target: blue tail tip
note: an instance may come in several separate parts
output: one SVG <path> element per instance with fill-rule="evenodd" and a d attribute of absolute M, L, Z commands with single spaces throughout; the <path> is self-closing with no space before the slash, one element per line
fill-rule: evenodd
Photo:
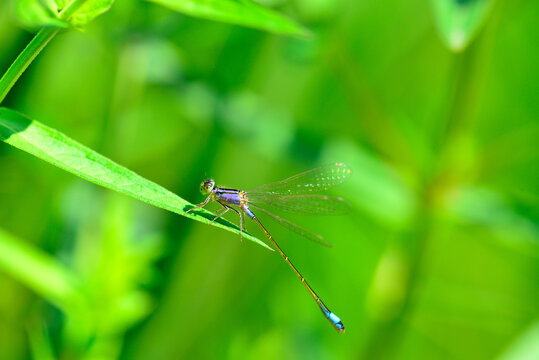
<path fill-rule="evenodd" d="M 340 318 L 335 314 L 331 312 L 328 314 L 328 318 L 332 323 L 337 331 L 344 333 L 345 331 L 345 327 Z"/>

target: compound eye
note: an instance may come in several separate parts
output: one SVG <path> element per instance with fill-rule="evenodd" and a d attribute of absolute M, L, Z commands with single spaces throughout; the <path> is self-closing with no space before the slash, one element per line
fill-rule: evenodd
<path fill-rule="evenodd" d="M 207 179 L 209 180 L 205 180 L 201 185 L 201 192 L 205 194 L 207 194 L 211 192 L 213 190 L 214 186 L 214 181 L 211 179 Z"/>

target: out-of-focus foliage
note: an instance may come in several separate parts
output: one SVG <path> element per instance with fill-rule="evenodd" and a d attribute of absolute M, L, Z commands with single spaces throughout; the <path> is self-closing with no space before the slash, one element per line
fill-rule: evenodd
<path fill-rule="evenodd" d="M 323 164 L 341 160 L 355 171 L 351 180 L 334 192 L 353 203 L 353 214 L 335 218 L 291 217 L 293 221 L 324 235 L 334 245 L 331 250 L 303 240 L 260 217 L 304 276 L 347 327 L 345 335 L 334 332 L 282 258 L 230 233 L 189 219 L 89 183 L 2 141 L 0 146 L 0 359 L 109 359 L 248 358 L 388 359 L 523 359 L 536 357 L 539 341 L 539 166 L 539 139 L 537 2 L 484 1 L 426 1 L 266 0 L 259 3 L 304 25 L 314 34 L 311 39 L 298 39 L 186 16 L 147 1 L 117 0 L 110 9 L 81 30 L 59 32 L 12 88 L 2 105 L 38 121 L 192 202 L 202 201 L 198 184 L 209 176 L 223 185 L 248 189 Z M 33 36 L 20 27 L 11 2 L 0 2 L 0 69 L 7 69 Z M 261 237 L 250 222 L 247 230 Z"/>
<path fill-rule="evenodd" d="M 247 26 L 277 33 L 304 36 L 308 34 L 307 30 L 295 23 L 291 20 L 256 3 L 250 0 L 215 0 L 211 1 L 197 0 L 148 0 L 184 14 L 205 19 Z"/>
<path fill-rule="evenodd" d="M 432 0 L 437 27 L 441 37 L 448 47 L 454 51 L 462 51 L 477 33 L 487 16 L 489 11 L 492 6 L 493 0 Z"/>

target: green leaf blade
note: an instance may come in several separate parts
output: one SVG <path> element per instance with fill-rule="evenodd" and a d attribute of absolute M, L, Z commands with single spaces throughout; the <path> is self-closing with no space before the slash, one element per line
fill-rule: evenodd
<path fill-rule="evenodd" d="M 194 17 L 222 22 L 254 28 L 274 33 L 302 37 L 310 36 L 308 30 L 280 14 L 264 7 L 249 0 L 245 1 L 233 0 L 215 0 L 211 1 L 201 0 L 147 0 L 163 6 L 175 11 Z"/>
<path fill-rule="evenodd" d="M 208 211 L 201 209 L 194 212 L 186 213 L 192 204 L 155 183 L 148 180 L 79 143 L 60 132 L 7 108 L 0 108 L 0 139 L 13 146 L 25 151 L 77 176 L 102 186 L 172 212 L 239 234 L 239 228 L 228 221 L 221 218 L 212 223 L 213 215 Z M 244 237 L 269 249 L 271 248 L 255 237 L 244 232 Z"/>
<path fill-rule="evenodd" d="M 77 306 L 82 304 L 83 298 L 80 291 L 79 280 L 71 271 L 63 266 L 56 260 L 49 255 L 36 248 L 31 245 L 20 240 L 0 229 L 0 268 L 8 274 L 12 276 L 52 303 L 64 310 L 72 310 L 73 306 Z"/>
<path fill-rule="evenodd" d="M 489 12 L 492 6 L 492 0 L 432 0 L 436 24 L 439 33 L 446 46 L 456 53 L 464 50 L 478 32 Z"/>

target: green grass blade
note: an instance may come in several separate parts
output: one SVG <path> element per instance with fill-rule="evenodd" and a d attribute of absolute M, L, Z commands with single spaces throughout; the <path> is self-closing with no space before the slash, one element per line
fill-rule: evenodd
<path fill-rule="evenodd" d="M 82 297 L 79 288 L 78 278 L 73 275 L 71 271 L 63 266 L 56 260 L 39 249 L 14 237 L 1 229 L 0 230 L 0 269 L 12 276 L 52 303 L 65 311 L 74 310 L 74 307 L 82 304 Z"/>
<path fill-rule="evenodd" d="M 470 0 L 466 1 L 452 0 L 432 0 L 436 24 L 441 37 L 446 44 L 452 51 L 459 52 L 464 50 L 474 36 L 475 36 L 487 15 L 492 5 L 492 0 Z"/>
<path fill-rule="evenodd" d="M 178 12 L 191 16 L 216 21 L 223 22 L 250 27 L 279 34 L 303 37 L 310 35 L 308 30 L 280 14 L 264 7 L 250 0 L 214 0 L 210 1 L 204 0 L 147 0 L 166 7 Z"/>
<path fill-rule="evenodd" d="M 185 200 L 155 183 L 148 180 L 77 142 L 60 132 L 7 108 L 0 108 L 0 139 L 11 145 L 53 164 L 84 179 L 105 187 L 130 196 L 150 204 L 202 222 L 226 229 L 239 235 L 239 228 L 223 218 L 211 223 L 214 215 L 203 209 L 188 213 L 185 212 L 193 205 Z M 255 237 L 244 232 L 244 237 L 271 250 L 266 244 Z"/>

